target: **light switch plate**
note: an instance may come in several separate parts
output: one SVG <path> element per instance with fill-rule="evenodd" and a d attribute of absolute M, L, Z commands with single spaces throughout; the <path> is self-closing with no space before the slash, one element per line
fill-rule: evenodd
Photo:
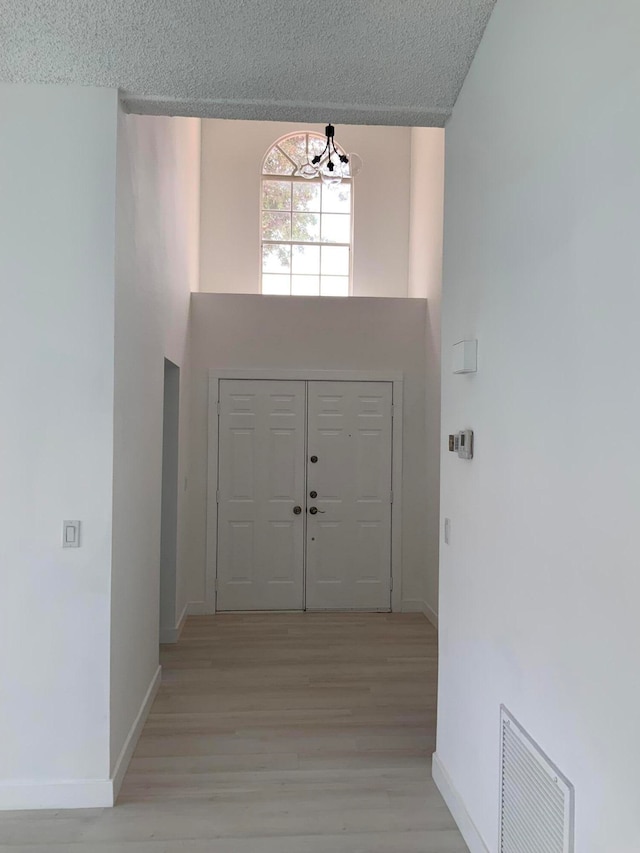
<path fill-rule="evenodd" d="M 63 525 L 62 548 L 80 548 L 80 530 L 81 522 L 78 520 L 68 520 L 63 521 Z"/>

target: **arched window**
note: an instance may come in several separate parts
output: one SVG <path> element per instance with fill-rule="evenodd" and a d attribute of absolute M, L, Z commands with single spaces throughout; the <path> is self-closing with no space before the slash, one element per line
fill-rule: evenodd
<path fill-rule="evenodd" d="M 350 292 L 352 229 L 352 181 L 347 176 L 338 184 L 327 184 L 319 177 L 310 180 L 300 176 L 299 169 L 324 150 L 326 137 L 313 133 L 299 132 L 282 137 L 273 145 L 264 158 L 262 172 L 261 211 L 261 290 L 262 294 L 348 296 Z"/>

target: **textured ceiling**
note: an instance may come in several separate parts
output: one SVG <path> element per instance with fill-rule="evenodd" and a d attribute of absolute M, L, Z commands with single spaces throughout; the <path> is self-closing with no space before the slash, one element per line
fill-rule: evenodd
<path fill-rule="evenodd" d="M 229 118 L 442 126 L 450 113 L 496 0 L 225 0 L 0 0 L 0 81 L 56 83 L 119 87 L 130 111 Z"/>

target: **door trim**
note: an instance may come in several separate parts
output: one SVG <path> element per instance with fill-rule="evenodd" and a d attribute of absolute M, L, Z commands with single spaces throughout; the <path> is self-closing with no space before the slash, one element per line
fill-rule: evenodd
<path fill-rule="evenodd" d="M 218 508 L 217 502 L 219 429 L 218 415 L 219 381 L 227 379 L 244 380 L 351 381 L 392 382 L 392 488 L 393 499 L 391 507 L 391 611 L 400 611 L 402 598 L 402 447 L 403 425 L 403 375 L 401 371 L 355 370 L 281 369 L 213 369 L 209 369 L 206 528 L 205 606 L 203 612 L 212 614 L 216 611 L 217 546 Z"/>

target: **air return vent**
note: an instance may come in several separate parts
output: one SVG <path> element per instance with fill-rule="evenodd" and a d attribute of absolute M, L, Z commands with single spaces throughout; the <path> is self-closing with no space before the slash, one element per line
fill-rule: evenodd
<path fill-rule="evenodd" d="M 501 710 L 501 853 L 573 853 L 573 826 L 574 792 L 572 786 L 503 706 Z"/>

